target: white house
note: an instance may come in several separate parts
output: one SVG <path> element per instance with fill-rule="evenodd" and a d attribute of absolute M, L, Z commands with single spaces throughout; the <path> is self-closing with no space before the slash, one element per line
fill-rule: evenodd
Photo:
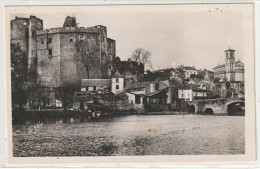
<path fill-rule="evenodd" d="M 122 75 L 117 71 L 112 77 L 112 81 L 111 92 L 114 93 L 119 93 L 123 91 L 124 91 L 124 79 L 123 75 Z"/>
<path fill-rule="evenodd" d="M 178 90 L 178 99 L 184 99 L 186 101 L 192 101 L 194 99 L 203 99 L 207 98 L 207 92 L 205 88 L 206 87 L 198 87 L 195 85 L 188 85 L 183 87 Z"/>
<path fill-rule="evenodd" d="M 197 75 L 198 74 L 198 70 L 193 67 L 187 67 L 189 66 L 183 68 L 183 69 L 185 72 L 185 79 L 190 79 L 190 77 L 192 74 Z"/>

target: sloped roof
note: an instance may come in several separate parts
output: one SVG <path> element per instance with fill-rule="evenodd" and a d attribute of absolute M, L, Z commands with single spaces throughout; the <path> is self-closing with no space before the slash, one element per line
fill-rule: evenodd
<path fill-rule="evenodd" d="M 130 85 L 125 88 L 126 90 L 131 89 L 141 88 L 145 88 L 147 86 L 151 83 L 153 82 L 142 82 L 144 83 L 140 83 L 128 84 Z"/>
<path fill-rule="evenodd" d="M 193 67 L 187 66 L 186 66 L 182 69 L 187 70 L 198 70 Z"/>
<path fill-rule="evenodd" d="M 148 97 L 153 96 L 161 92 L 166 90 L 167 89 L 169 88 L 167 87 L 166 87 L 162 89 L 151 93 L 145 94 L 147 95 L 144 95 Z"/>
<path fill-rule="evenodd" d="M 81 86 L 99 86 L 97 87 L 106 86 L 111 86 L 111 79 L 81 79 Z"/>
<path fill-rule="evenodd" d="M 209 72 L 214 73 L 214 72 L 210 70 L 204 69 L 203 72 Z"/>
<path fill-rule="evenodd" d="M 163 80 L 165 81 L 160 81 L 161 83 L 167 85 L 165 86 L 170 86 L 170 84 L 169 80 Z"/>
<path fill-rule="evenodd" d="M 165 81 L 161 81 L 159 82 L 167 86 L 168 87 L 176 87 L 180 86 L 180 82 L 179 82 L 175 80 L 163 80 Z"/>
<path fill-rule="evenodd" d="M 214 69 L 225 67 L 225 64 L 220 64 L 222 65 L 219 65 L 213 68 Z"/>
<path fill-rule="evenodd" d="M 124 76 L 117 71 L 116 71 L 114 75 L 113 74 L 112 78 L 123 78 Z"/>
<path fill-rule="evenodd" d="M 194 91 L 207 91 L 204 89 L 200 88 L 200 86 L 198 85 L 185 85 L 179 88 L 179 89 L 183 90 L 187 90 L 192 89 Z"/>
<path fill-rule="evenodd" d="M 191 90 L 196 91 L 204 91 L 205 93 L 206 90 L 195 86 L 191 88 L 193 89 Z"/>
<path fill-rule="evenodd" d="M 244 66 L 244 62 L 243 64 L 242 62 L 238 60 L 238 61 L 235 62 L 235 66 L 239 66 L 243 67 Z"/>

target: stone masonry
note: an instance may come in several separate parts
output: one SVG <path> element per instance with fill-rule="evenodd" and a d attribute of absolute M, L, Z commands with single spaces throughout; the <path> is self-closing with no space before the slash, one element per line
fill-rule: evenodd
<path fill-rule="evenodd" d="M 64 83 L 76 82 L 88 78 L 87 71 L 84 67 L 84 64 L 86 64 L 86 58 L 82 57 L 82 51 L 86 55 L 92 58 L 87 64 L 92 65 L 89 71 L 89 78 L 93 79 L 110 78 L 113 70 L 112 63 L 116 55 L 116 45 L 114 40 L 107 37 L 107 29 L 105 26 L 99 25 L 92 27 L 84 28 L 86 27 L 77 27 L 76 18 L 74 17 L 67 16 L 62 27 L 47 29 L 43 29 L 43 21 L 35 16 L 30 16 L 30 18 L 19 18 L 17 17 L 11 21 L 11 43 L 19 43 L 26 54 L 28 58 L 29 72 L 32 72 L 34 80 L 40 85 L 44 87 L 56 87 L 61 85 Z"/>

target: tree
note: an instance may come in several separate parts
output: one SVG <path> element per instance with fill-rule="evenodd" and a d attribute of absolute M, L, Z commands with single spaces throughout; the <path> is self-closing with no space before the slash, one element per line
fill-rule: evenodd
<path fill-rule="evenodd" d="M 98 66 L 98 62 L 97 58 L 98 58 L 96 55 L 98 51 L 98 49 L 94 46 L 89 45 L 88 42 L 84 41 L 81 41 L 79 44 L 79 53 L 81 61 L 83 66 L 82 68 L 86 71 L 88 80 L 90 77 L 90 72 L 94 67 Z"/>
<path fill-rule="evenodd" d="M 132 60 L 143 64 L 145 70 L 150 69 L 152 69 L 151 56 L 151 52 L 148 50 L 146 50 L 142 48 L 139 48 L 135 50 L 134 51 L 131 56 L 131 58 Z"/>
<path fill-rule="evenodd" d="M 66 111 L 69 103 L 72 101 L 74 94 L 76 91 L 80 91 L 80 83 L 75 81 L 76 80 L 66 79 L 61 82 L 60 86 L 59 86 L 55 88 L 56 90 L 57 98 L 61 99 L 62 101 L 62 103 L 64 111 Z"/>
<path fill-rule="evenodd" d="M 48 95 L 45 91 L 41 86 L 37 85 L 34 83 L 28 82 L 27 89 L 28 87 L 28 96 L 31 109 L 32 108 L 38 107 L 39 111 L 40 109 L 41 111 L 42 103 L 46 103 L 47 99 L 48 99 Z M 37 105 L 34 104 L 37 103 Z"/>
<path fill-rule="evenodd" d="M 12 106 L 14 106 L 14 104 L 18 104 L 20 109 L 22 108 L 22 104 L 25 104 L 27 101 L 27 96 L 26 87 L 28 72 L 28 60 L 26 56 L 25 52 L 23 52 L 20 45 L 18 44 L 11 44 L 11 78 L 12 98 Z"/>

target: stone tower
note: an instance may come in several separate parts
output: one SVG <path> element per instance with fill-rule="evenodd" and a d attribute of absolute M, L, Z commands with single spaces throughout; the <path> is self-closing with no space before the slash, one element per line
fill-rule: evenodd
<path fill-rule="evenodd" d="M 37 74 L 37 67 L 36 40 L 36 31 L 44 29 L 43 28 L 43 21 L 40 19 L 34 16 L 30 16 L 29 18 L 23 18 L 15 17 L 15 19 L 11 21 L 11 43 L 20 45 L 22 50 L 26 55 L 28 59 L 28 70 L 29 80 L 36 82 Z"/>
<path fill-rule="evenodd" d="M 234 70 L 235 64 L 235 58 L 234 54 L 235 50 L 233 50 L 229 48 L 229 49 L 225 51 L 226 56 L 225 61 L 225 69 L 227 81 L 234 81 L 235 79 L 235 68 Z"/>
<path fill-rule="evenodd" d="M 29 77 L 32 81 L 36 82 L 37 78 L 37 48 L 36 35 L 36 31 L 43 30 L 43 21 L 40 19 L 34 16 L 30 16 L 29 21 L 29 35 L 28 33 L 29 38 L 28 43 L 29 43 L 28 48 L 28 63 Z"/>

